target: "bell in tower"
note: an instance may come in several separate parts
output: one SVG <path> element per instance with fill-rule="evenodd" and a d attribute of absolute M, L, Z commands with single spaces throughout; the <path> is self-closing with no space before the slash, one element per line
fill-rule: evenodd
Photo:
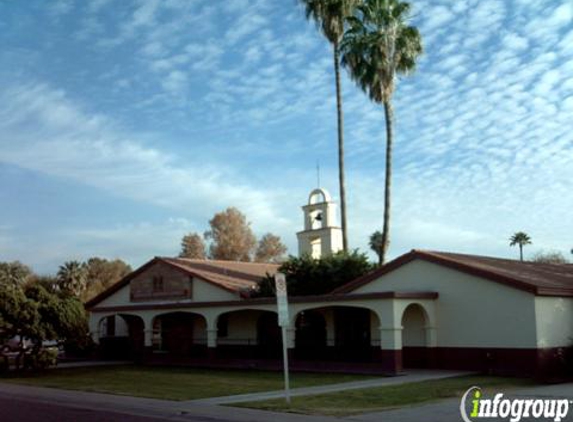
<path fill-rule="evenodd" d="M 330 195 L 325 189 L 317 188 L 312 191 L 309 196 L 308 204 L 302 207 L 304 215 L 304 230 L 297 233 L 298 242 L 299 256 L 309 254 L 316 259 L 336 252 L 342 249 L 342 232 L 340 227 L 335 225 L 336 219 L 336 204 L 331 199 Z"/>

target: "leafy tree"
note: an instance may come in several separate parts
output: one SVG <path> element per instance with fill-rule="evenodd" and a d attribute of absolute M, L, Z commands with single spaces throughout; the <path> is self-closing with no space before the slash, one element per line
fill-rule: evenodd
<path fill-rule="evenodd" d="M 181 251 L 179 257 L 183 258 L 196 259 L 206 259 L 205 244 L 203 238 L 199 234 L 195 233 L 189 233 L 182 238 L 181 245 Z"/>
<path fill-rule="evenodd" d="M 531 239 L 527 233 L 519 231 L 510 237 L 510 246 L 514 246 L 517 245 L 519 246 L 520 256 L 520 261 L 523 261 L 523 245 L 527 245 L 532 243 Z"/>
<path fill-rule="evenodd" d="M 384 204 L 384 216 L 380 254 L 380 262 L 384 264 L 390 241 L 391 181 L 392 172 L 393 128 L 394 115 L 392 101 L 396 85 L 396 75 L 408 75 L 415 70 L 417 59 L 423 51 L 420 33 L 417 28 L 407 25 L 411 7 L 408 3 L 397 0 L 364 0 L 356 9 L 355 14 L 347 19 L 349 26 L 344 35 L 340 47 L 342 55 L 342 63 L 349 69 L 352 79 L 367 93 L 371 100 L 384 106 L 386 129 L 386 158 Z"/>
<path fill-rule="evenodd" d="M 0 285 L 0 341 L 5 341 L 16 336 L 31 340 L 33 345 L 31 350 L 30 365 L 43 365 L 49 363 L 42 347 L 42 342 L 46 340 L 59 340 L 69 342 L 81 342 L 85 343 L 89 342 L 87 319 L 87 315 L 81 302 L 75 297 L 67 295 L 59 295 L 46 291 L 41 284 L 36 283 L 23 287 L 19 285 Z M 24 355 L 24 350 L 21 346 L 18 362 L 21 362 Z"/>
<path fill-rule="evenodd" d="M 46 275 L 41 276 L 35 275 L 31 277 L 29 282 L 24 285 L 25 287 L 29 286 L 38 285 L 42 286 L 47 292 L 52 293 L 58 293 L 60 291 L 57 277 Z"/>
<path fill-rule="evenodd" d="M 36 304 L 27 298 L 21 286 L 10 284 L 0 284 L 0 344 L 16 336 L 24 336 L 31 332 L 35 326 L 39 323 L 39 316 Z"/>
<path fill-rule="evenodd" d="M 569 262 L 565 256 L 561 252 L 557 251 L 552 251 L 546 252 L 540 251 L 535 253 L 531 259 L 532 262 L 548 264 L 568 264 Z"/>
<path fill-rule="evenodd" d="M 287 251 L 286 246 L 282 242 L 279 236 L 274 235 L 271 233 L 266 233 L 259 241 L 255 255 L 255 262 L 264 262 L 277 263 L 282 262 Z"/>
<path fill-rule="evenodd" d="M 370 236 L 369 241 L 369 245 L 372 250 L 378 255 L 379 261 L 378 259 L 378 264 L 381 265 L 382 263 L 382 256 L 381 252 L 383 241 L 383 237 L 381 232 L 380 231 L 376 231 Z"/>
<path fill-rule="evenodd" d="M 333 51 L 333 57 L 337 106 L 338 151 L 339 165 L 339 183 L 341 207 L 341 224 L 343 240 L 343 250 L 348 251 L 346 207 L 344 160 L 344 141 L 343 118 L 342 99 L 340 77 L 340 42 L 343 36 L 345 19 L 351 15 L 359 0 L 300 0 L 304 6 L 307 19 L 313 19 L 323 34 L 332 45 Z"/>
<path fill-rule="evenodd" d="M 279 271 L 286 275 L 288 294 L 294 296 L 317 295 L 328 293 L 337 288 L 371 271 L 373 266 L 365 255 L 355 250 L 351 253 L 339 252 L 316 260 L 309 255 L 298 257 L 291 257 L 280 266 Z M 260 297 L 269 297 L 275 295 L 273 277 L 268 276 L 261 281 L 258 292 L 253 295 Z"/>
<path fill-rule="evenodd" d="M 0 262 L 0 284 L 9 284 L 20 285 L 26 283 L 33 275 L 32 270 L 27 266 L 18 261 L 11 262 Z"/>
<path fill-rule="evenodd" d="M 233 207 L 226 208 L 226 210 L 216 214 L 209 222 L 210 230 L 205 232 L 204 237 L 212 241 L 209 250 L 209 254 L 212 259 L 239 261 L 251 261 L 253 252 L 256 246 L 256 239 L 246 218 L 239 210 Z"/>
<path fill-rule="evenodd" d="M 92 257 L 83 265 L 85 268 L 86 286 L 81 295 L 82 300 L 88 300 L 105 290 L 109 287 L 117 282 L 131 272 L 132 268 L 126 263 L 120 259 L 109 260 L 97 257 Z"/>
<path fill-rule="evenodd" d="M 68 261 L 59 267 L 57 275 L 59 289 L 63 292 L 78 297 L 82 294 L 86 287 L 87 275 L 86 266 L 78 261 Z"/>

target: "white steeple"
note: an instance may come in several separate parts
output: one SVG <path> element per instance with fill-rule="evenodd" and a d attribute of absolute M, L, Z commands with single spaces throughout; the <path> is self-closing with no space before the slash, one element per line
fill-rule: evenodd
<path fill-rule="evenodd" d="M 317 188 L 312 191 L 309 196 L 308 204 L 302 207 L 304 215 L 304 230 L 297 233 L 298 242 L 299 256 L 305 254 L 309 254 L 314 258 L 319 258 L 336 252 L 342 249 L 342 231 L 340 227 L 335 225 L 336 219 L 336 204 L 331 199 L 330 195 L 325 189 Z"/>

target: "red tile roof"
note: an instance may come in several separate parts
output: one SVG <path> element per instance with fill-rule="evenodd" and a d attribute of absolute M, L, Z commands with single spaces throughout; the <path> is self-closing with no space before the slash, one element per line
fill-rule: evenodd
<path fill-rule="evenodd" d="M 179 258 L 156 257 L 128 275 L 86 303 L 86 308 L 92 308 L 103 300 L 130 283 L 131 280 L 152 266 L 158 263 L 163 263 L 187 274 L 205 281 L 229 291 L 240 294 L 244 291 L 254 288 L 260 280 L 268 274 L 272 276 L 277 272 L 279 265 L 275 264 L 239 262 L 216 260 L 198 260 Z"/>
<path fill-rule="evenodd" d="M 260 263 L 240 262 L 216 260 L 200 260 L 180 258 L 159 258 L 163 261 L 185 271 L 194 276 L 222 287 L 228 290 L 239 292 L 244 289 L 251 289 L 256 287 L 259 281 L 268 274 L 273 275 L 277 272 L 279 265 L 274 264 Z"/>
<path fill-rule="evenodd" d="M 427 261 L 473 275 L 504 284 L 542 296 L 573 296 L 573 264 L 547 264 L 490 257 L 443 252 L 418 250 L 413 250 L 408 253 L 399 257 L 380 268 L 347 284 L 336 289 L 333 293 L 345 293 L 350 292 L 374 280 L 391 271 L 416 259 Z"/>

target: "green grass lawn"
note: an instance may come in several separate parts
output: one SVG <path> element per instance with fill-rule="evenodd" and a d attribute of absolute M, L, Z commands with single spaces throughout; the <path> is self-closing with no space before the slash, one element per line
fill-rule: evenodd
<path fill-rule="evenodd" d="M 265 391 L 278 390 L 283 388 L 283 373 L 261 371 L 197 369 L 165 367 L 153 367 L 126 365 L 116 366 L 48 370 L 42 373 L 17 376 L 13 374 L 0 377 L 0 381 L 29 385 L 115 394 L 174 400 L 187 400 Z M 296 373 L 291 375 L 291 388 L 312 386 L 369 379 L 374 377 L 357 375 Z"/>
<path fill-rule="evenodd" d="M 481 387 L 485 392 L 506 388 L 533 385 L 533 381 L 521 379 L 477 376 L 460 377 L 391 386 L 357 390 L 304 397 L 294 397 L 289 407 L 283 399 L 233 404 L 233 406 L 285 412 L 334 416 L 342 416 L 377 411 L 391 408 L 400 407 L 452 397 L 461 397 L 468 388 L 475 385 Z"/>

